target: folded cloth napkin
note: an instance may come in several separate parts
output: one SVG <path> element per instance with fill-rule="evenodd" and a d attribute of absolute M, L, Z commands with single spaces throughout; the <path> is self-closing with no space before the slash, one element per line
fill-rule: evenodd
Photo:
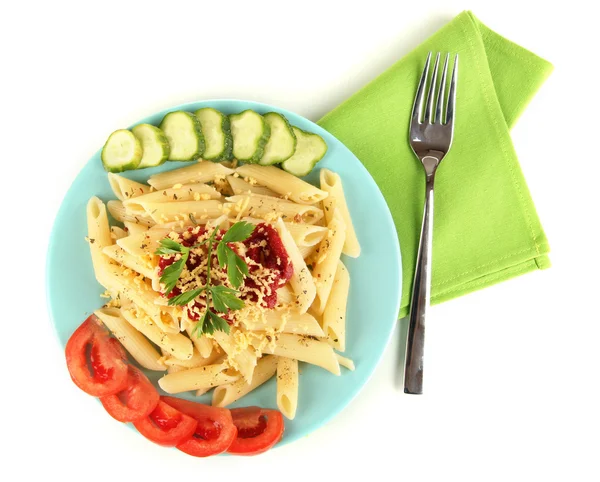
<path fill-rule="evenodd" d="M 439 303 L 533 270 L 549 267 L 549 245 L 537 214 L 508 132 L 536 92 L 552 71 L 552 65 L 487 28 L 470 12 L 463 12 L 421 45 L 320 120 L 319 124 L 341 140 L 362 162 L 376 181 L 391 210 L 400 241 L 403 269 L 402 299 L 400 317 L 408 314 L 424 202 L 425 180 L 423 167 L 412 152 L 408 142 L 409 119 L 417 85 L 428 51 L 460 53 L 454 138 L 452 148 L 441 164 L 436 176 L 432 266 L 431 303 Z"/>

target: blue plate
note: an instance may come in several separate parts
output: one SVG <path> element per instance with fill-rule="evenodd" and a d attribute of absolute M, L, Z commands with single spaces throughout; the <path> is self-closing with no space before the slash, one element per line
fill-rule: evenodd
<path fill-rule="evenodd" d="M 286 420 L 285 434 L 280 445 L 288 443 L 308 434 L 322 426 L 338 413 L 354 398 L 370 377 L 378 363 L 389 340 L 399 311 L 401 287 L 401 265 L 398 239 L 389 209 L 374 180 L 355 156 L 336 138 L 314 123 L 298 115 L 279 108 L 254 102 L 234 100 L 211 100 L 180 105 L 140 120 L 157 126 L 167 112 L 175 110 L 194 111 L 203 107 L 212 107 L 229 114 L 251 109 L 261 113 L 273 111 L 284 114 L 294 126 L 323 136 L 328 146 L 328 153 L 306 179 L 314 184 L 318 183 L 318 168 L 329 168 L 341 176 L 353 222 L 362 248 L 360 258 L 342 257 L 350 273 L 351 283 L 347 313 L 347 348 L 344 355 L 354 360 L 357 369 L 353 372 L 343 369 L 339 378 L 316 366 L 301 364 L 298 410 L 294 421 Z M 105 290 L 95 281 L 91 259 L 86 241 L 86 204 L 93 194 L 105 201 L 115 199 L 102 166 L 99 150 L 86 164 L 66 194 L 55 221 L 49 244 L 46 275 L 48 308 L 60 342 L 64 347 L 69 337 L 85 318 L 105 302 L 99 295 Z M 255 405 L 276 409 L 276 382 L 272 379 L 231 407 Z M 125 176 L 144 182 L 152 174 L 189 165 L 181 162 L 168 162 L 155 168 L 126 172 Z M 210 393 L 197 399 L 190 394 L 179 394 L 184 398 L 210 403 Z M 162 375 L 145 371 L 154 382 Z"/>

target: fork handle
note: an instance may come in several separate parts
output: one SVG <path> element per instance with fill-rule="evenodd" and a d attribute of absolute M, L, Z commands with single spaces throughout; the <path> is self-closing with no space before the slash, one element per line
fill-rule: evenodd
<path fill-rule="evenodd" d="M 408 394 L 422 394 L 423 376 L 423 360 L 426 310 L 429 304 L 430 296 L 431 262 L 434 196 L 434 174 L 427 175 L 425 204 L 413 286 L 412 290 L 407 341 L 404 381 L 404 392 Z"/>

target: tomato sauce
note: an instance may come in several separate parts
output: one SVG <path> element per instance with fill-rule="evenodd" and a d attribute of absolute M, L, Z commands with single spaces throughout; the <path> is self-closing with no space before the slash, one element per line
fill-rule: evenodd
<path fill-rule="evenodd" d="M 240 289 L 240 298 L 245 301 L 256 303 L 259 298 L 257 292 L 245 290 L 244 288 L 255 289 L 261 293 L 264 307 L 272 309 L 277 305 L 277 289 L 285 285 L 293 273 L 293 265 L 278 233 L 272 226 L 261 222 L 255 228 L 250 237 L 243 242 L 246 249 L 245 257 L 271 271 L 269 280 L 263 275 L 259 265 L 249 264 L 250 276 L 245 278 Z M 206 308 L 206 298 L 204 293 L 195 299 L 193 305 L 185 308 L 190 319 L 197 320 Z M 200 238 L 206 237 L 207 230 L 202 226 L 197 233 L 193 232 L 196 228 L 189 228 L 187 232 L 191 234 L 186 239 L 182 233 L 177 241 L 186 247 L 190 247 L 197 243 Z M 196 248 L 189 256 L 185 267 L 191 272 L 208 254 L 206 244 L 200 249 Z M 174 256 L 161 256 L 159 262 L 160 274 L 168 266 L 176 261 Z M 218 263 L 215 243 L 213 247 L 211 263 L 211 271 L 221 270 Z M 202 270 L 196 277 L 197 285 L 203 287 L 206 283 L 206 270 Z M 181 289 L 177 286 L 166 296 L 170 298 L 181 294 Z M 215 237 L 216 242 L 221 240 L 226 231 L 220 230 Z M 230 247 L 239 254 L 234 243 L 229 243 Z M 224 318 L 231 324 L 232 320 L 225 314 Z M 221 271 L 226 272 L 226 268 Z"/>

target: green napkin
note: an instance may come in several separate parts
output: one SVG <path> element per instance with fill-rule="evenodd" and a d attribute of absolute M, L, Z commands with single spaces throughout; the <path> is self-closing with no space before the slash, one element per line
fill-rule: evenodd
<path fill-rule="evenodd" d="M 425 184 L 423 168 L 412 152 L 408 143 L 409 118 L 417 85 L 428 51 L 460 53 L 454 140 L 449 154 L 442 162 L 436 177 L 433 246 L 431 301 L 433 305 L 534 270 L 550 267 L 549 246 L 518 162 L 509 131 L 541 85 L 552 71 L 552 65 L 487 28 L 471 12 L 463 12 L 412 52 L 320 120 L 319 124 L 341 140 L 362 162 L 378 184 L 391 210 L 401 245 L 403 272 L 403 287 L 400 317 L 407 316 L 422 218 Z"/>

